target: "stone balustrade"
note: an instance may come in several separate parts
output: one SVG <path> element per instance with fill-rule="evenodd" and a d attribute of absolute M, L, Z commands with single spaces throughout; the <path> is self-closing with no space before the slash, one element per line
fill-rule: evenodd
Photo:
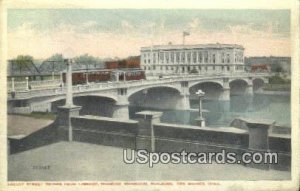
<path fill-rule="evenodd" d="M 130 87 L 151 85 L 164 84 L 170 84 L 182 81 L 187 81 L 208 80 L 228 78 L 236 78 L 259 77 L 264 77 L 270 75 L 266 73 L 252 74 L 254 73 L 241 73 L 235 74 L 226 75 L 222 74 L 204 75 L 195 74 L 183 75 L 172 77 L 160 78 L 148 80 L 138 80 L 128 81 L 110 82 L 92 83 L 80 85 L 73 86 L 73 92 L 75 93 L 88 91 L 99 90 L 104 90 L 120 88 L 126 88 Z M 26 82 L 15 82 L 15 91 L 13 92 L 8 88 L 8 99 L 15 99 L 35 97 L 42 96 L 62 94 L 65 94 L 66 90 L 65 88 L 61 86 L 61 82 L 58 80 L 50 80 L 48 81 L 34 81 L 29 83 L 30 88 L 26 88 Z M 9 82 L 7 87 L 11 87 L 11 82 Z"/>

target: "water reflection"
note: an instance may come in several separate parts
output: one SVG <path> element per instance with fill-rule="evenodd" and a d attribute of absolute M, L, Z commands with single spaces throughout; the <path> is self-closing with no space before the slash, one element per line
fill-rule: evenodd
<path fill-rule="evenodd" d="M 206 125 L 214 127 L 228 126 L 233 119 L 237 117 L 243 117 L 260 118 L 271 119 L 275 120 L 277 125 L 286 126 L 290 127 L 291 123 L 290 118 L 290 97 L 288 96 L 262 95 L 260 94 L 256 94 L 253 96 L 248 96 L 244 95 L 232 96 L 230 101 L 206 100 L 203 101 L 203 108 L 209 112 L 204 112 L 204 116 L 206 120 Z M 134 113 L 143 110 L 151 110 L 162 111 L 164 115 L 160 118 L 162 122 L 170 123 L 185 124 L 190 124 L 194 125 L 196 124 L 195 120 L 198 116 L 197 107 L 198 109 L 198 101 L 194 100 L 191 100 L 191 108 L 195 110 L 190 111 L 170 110 L 163 110 L 147 108 L 137 107 L 131 106 L 129 109 L 130 114 L 130 118 L 134 118 Z"/>

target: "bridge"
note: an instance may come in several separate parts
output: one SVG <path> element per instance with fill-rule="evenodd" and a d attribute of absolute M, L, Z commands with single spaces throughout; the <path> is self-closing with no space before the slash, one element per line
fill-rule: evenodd
<path fill-rule="evenodd" d="M 268 83 L 268 77 L 272 74 L 268 73 L 253 73 L 243 72 L 241 73 L 200 74 L 194 74 L 175 76 L 171 76 L 159 79 L 140 80 L 132 81 L 125 81 L 98 83 L 90 83 L 72 86 L 73 91 L 74 103 L 83 107 L 82 111 L 86 114 L 92 114 L 99 113 L 104 116 L 119 118 L 129 118 L 128 105 L 166 109 L 190 110 L 190 99 L 195 99 L 195 93 L 198 89 L 202 89 L 205 93 L 205 99 L 216 99 L 222 101 L 230 101 L 230 94 L 242 94 L 253 95 L 254 92 L 262 91 L 263 84 Z M 30 82 L 27 80 L 23 82 L 8 82 L 8 112 L 11 113 L 51 112 L 55 112 L 57 107 L 65 104 L 66 94 L 66 88 L 61 80 L 39 81 L 34 81 Z"/>

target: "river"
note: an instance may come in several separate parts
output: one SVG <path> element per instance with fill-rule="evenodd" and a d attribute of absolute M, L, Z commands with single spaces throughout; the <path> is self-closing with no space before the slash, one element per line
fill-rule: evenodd
<path fill-rule="evenodd" d="M 253 96 L 247 96 L 243 95 L 233 96 L 230 97 L 230 102 L 224 102 L 216 100 L 203 100 L 204 117 L 206 121 L 206 125 L 211 127 L 215 127 L 228 126 L 231 122 L 231 121 L 237 117 L 260 118 L 267 119 L 271 119 L 276 121 L 276 125 L 287 127 L 291 127 L 291 111 L 290 96 L 280 95 L 270 95 L 256 94 Z M 162 111 L 163 113 L 161 120 L 163 122 L 170 123 L 195 125 L 196 124 L 195 120 L 198 115 L 198 100 L 190 100 L 190 105 L 193 110 L 188 111 L 176 110 L 163 110 L 131 106 L 129 109 L 130 114 L 130 118 L 134 118 L 134 113 L 143 110 L 149 110 Z"/>

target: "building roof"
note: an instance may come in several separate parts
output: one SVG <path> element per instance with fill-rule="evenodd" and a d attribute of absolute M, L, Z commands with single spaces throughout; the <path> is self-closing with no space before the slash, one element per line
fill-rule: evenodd
<path fill-rule="evenodd" d="M 240 45 L 234 44 L 222 44 L 217 43 L 213 44 L 204 44 L 186 45 L 156 45 L 145 47 L 141 47 L 141 51 L 147 51 L 152 49 L 153 51 L 158 50 L 174 50 L 191 49 L 202 49 L 206 48 L 211 49 L 221 49 L 228 48 L 230 49 L 235 48 L 240 49 L 244 49 L 244 47 Z"/>

